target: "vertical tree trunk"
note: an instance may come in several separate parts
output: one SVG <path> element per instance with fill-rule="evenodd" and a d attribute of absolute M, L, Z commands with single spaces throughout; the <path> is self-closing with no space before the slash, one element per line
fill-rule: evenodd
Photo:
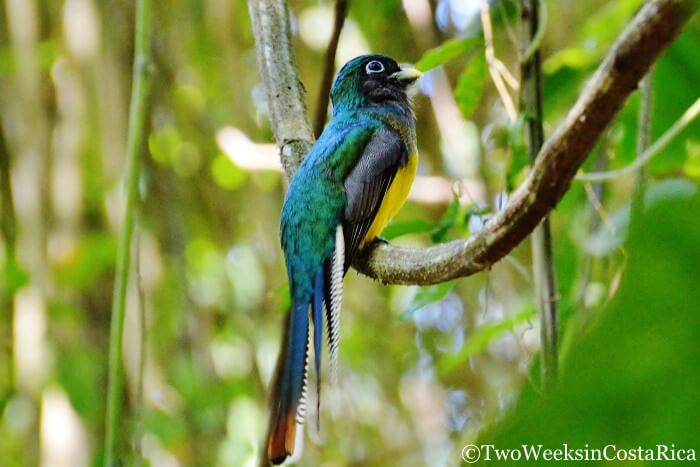
<path fill-rule="evenodd" d="M 542 386 L 546 393 L 555 382 L 557 374 L 557 298 L 550 221 L 546 216 L 532 234 L 533 273 L 534 277 L 536 299 L 540 320 L 540 343 Z M 533 164 L 544 142 L 542 117 L 541 60 L 538 44 L 531 44 L 536 37 L 539 28 L 545 26 L 539 24 L 541 6 L 538 0 L 521 0 L 522 24 L 522 44 L 521 83 L 520 110 L 526 119 L 528 148 Z"/>

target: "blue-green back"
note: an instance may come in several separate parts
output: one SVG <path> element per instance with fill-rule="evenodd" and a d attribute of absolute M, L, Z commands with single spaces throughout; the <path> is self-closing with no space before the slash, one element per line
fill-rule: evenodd
<path fill-rule="evenodd" d="M 381 123 L 371 118 L 336 118 L 331 121 L 304 160 L 291 182 L 285 198 L 281 219 L 281 236 L 293 298 L 304 300 L 311 296 L 312 280 L 335 247 L 335 229 L 342 221 L 342 215 L 346 202 L 343 180 L 355 164 L 364 146 Z"/>

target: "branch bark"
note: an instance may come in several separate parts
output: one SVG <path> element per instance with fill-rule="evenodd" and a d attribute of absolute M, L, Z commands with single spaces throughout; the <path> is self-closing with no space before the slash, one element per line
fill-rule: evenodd
<path fill-rule="evenodd" d="M 619 37 L 567 116 L 544 145 L 531 172 L 521 186 L 514 192 L 508 205 L 489 220 L 481 231 L 469 238 L 420 249 L 398 247 L 375 242 L 360 254 L 352 264 L 357 270 L 384 283 L 405 284 L 432 284 L 470 275 L 488 268 L 507 254 L 524 239 L 555 206 L 568 189 L 574 176 L 598 138 L 617 113 L 649 68 L 672 42 L 699 6 L 698 0 L 652 0 L 645 4 Z M 268 99 L 273 130 L 282 154 L 282 162 L 288 175 L 292 174 L 310 146 L 312 140 L 303 103 L 303 93 L 294 64 L 293 53 L 289 39 L 289 18 L 285 2 L 281 0 L 250 0 L 249 5 L 255 33 L 260 68 Z"/>
<path fill-rule="evenodd" d="M 305 90 L 299 79 L 291 39 L 289 11 L 286 0 L 249 0 L 248 4 L 255 40 L 258 64 L 268 104 L 269 116 L 285 172 L 290 179 L 313 143 L 313 139 L 304 101 Z"/>

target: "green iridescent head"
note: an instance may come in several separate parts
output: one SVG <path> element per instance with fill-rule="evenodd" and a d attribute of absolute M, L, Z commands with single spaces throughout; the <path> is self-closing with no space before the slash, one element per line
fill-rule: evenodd
<path fill-rule="evenodd" d="M 402 68 L 390 57 L 378 54 L 359 56 L 346 63 L 341 69 L 336 78 L 331 90 L 331 97 L 334 109 L 353 107 L 359 107 L 390 102 L 395 102 L 401 105 L 410 105 L 406 89 L 423 75 L 418 70 L 406 67 Z"/>

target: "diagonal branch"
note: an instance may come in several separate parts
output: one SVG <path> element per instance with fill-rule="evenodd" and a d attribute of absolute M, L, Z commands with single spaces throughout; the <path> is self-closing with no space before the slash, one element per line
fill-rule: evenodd
<path fill-rule="evenodd" d="M 336 0 L 334 12 L 334 24 L 332 34 L 326 51 L 323 75 L 321 84 L 319 88 L 319 94 L 317 102 L 316 115 L 314 121 L 314 134 L 317 139 L 319 137 L 325 124 L 329 101 L 329 94 L 332 84 L 336 55 L 340 37 L 348 11 L 349 5 L 349 0 Z"/>
<path fill-rule="evenodd" d="M 675 138 L 696 118 L 700 115 L 700 98 L 698 98 L 669 129 L 650 146 L 638 155 L 634 161 L 628 165 L 618 169 L 608 171 L 580 173 L 576 175 L 575 180 L 585 182 L 600 182 L 615 179 L 642 169 L 649 161 L 667 147 L 670 142 Z"/>
<path fill-rule="evenodd" d="M 431 284 L 470 275 L 485 269 L 502 258 L 523 240 L 554 207 L 568 189 L 574 176 L 598 138 L 620 109 L 651 65 L 672 42 L 699 6 L 698 0 L 653 0 L 646 3 L 622 33 L 564 120 L 544 145 L 531 172 L 523 183 L 513 194 L 507 207 L 492 217 L 480 232 L 465 240 L 458 240 L 426 248 L 414 249 L 376 243 L 367 248 L 354 262 L 354 268 L 385 283 L 408 284 Z M 266 90 L 272 123 L 278 145 L 282 148 L 283 165 L 290 176 L 312 142 L 304 109 L 301 88 L 294 65 L 293 53 L 289 39 L 288 14 L 284 0 L 249 0 L 249 6 L 253 22 L 262 77 Z M 287 90 L 279 85 L 281 81 L 291 87 Z"/>

